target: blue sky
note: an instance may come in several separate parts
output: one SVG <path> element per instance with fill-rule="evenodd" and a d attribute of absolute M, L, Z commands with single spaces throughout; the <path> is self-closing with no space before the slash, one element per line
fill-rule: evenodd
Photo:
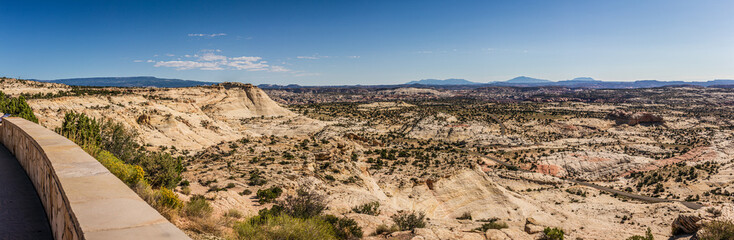
<path fill-rule="evenodd" d="M 478 82 L 500 81 L 521 75 L 554 80 L 562 80 L 585 76 L 603 80 L 636 80 L 640 79 L 685 80 L 734 79 L 734 1 L 685 1 L 681 0 L 651 1 L 368 1 L 55 1 L 16 1 L 0 0 L 0 76 L 40 79 L 104 76 L 151 76 L 211 81 L 235 81 L 257 83 L 319 85 L 365 84 L 390 84 L 428 78 L 462 78 Z"/>

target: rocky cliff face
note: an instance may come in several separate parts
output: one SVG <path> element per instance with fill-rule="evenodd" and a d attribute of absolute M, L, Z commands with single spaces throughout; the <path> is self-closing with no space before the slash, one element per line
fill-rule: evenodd
<path fill-rule="evenodd" d="M 64 114 L 69 111 L 81 112 L 99 119 L 111 119 L 139 132 L 143 143 L 148 143 L 154 146 L 174 146 L 178 149 L 197 150 L 224 141 L 236 140 L 245 136 L 257 136 L 261 134 L 284 134 L 295 131 L 311 131 L 302 129 L 297 126 L 309 128 L 316 126 L 305 120 L 301 121 L 303 125 L 296 124 L 288 127 L 261 127 L 264 121 L 277 125 L 281 122 L 298 116 L 272 100 L 260 89 L 251 85 L 223 84 L 210 87 L 176 88 L 166 89 L 146 88 L 134 89 L 129 93 L 117 95 L 93 95 L 30 100 L 29 102 L 42 124 L 52 129 L 60 125 Z M 254 118 L 264 118 L 256 123 L 251 123 Z M 260 131 L 265 128 L 269 131 Z"/>

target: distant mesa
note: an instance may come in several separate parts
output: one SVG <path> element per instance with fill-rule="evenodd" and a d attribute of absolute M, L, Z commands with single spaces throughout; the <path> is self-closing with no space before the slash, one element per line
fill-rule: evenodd
<path fill-rule="evenodd" d="M 139 76 L 135 77 L 103 77 L 81 78 L 77 78 L 61 79 L 46 81 L 47 82 L 59 83 L 74 86 L 84 86 L 107 87 L 153 87 L 166 88 L 189 87 L 211 85 L 216 84 L 213 82 L 208 82 L 187 80 L 175 79 L 166 79 L 149 76 Z"/>
<path fill-rule="evenodd" d="M 262 89 L 284 89 L 295 88 L 299 88 L 303 86 L 296 84 L 283 85 L 271 84 L 270 84 L 261 84 L 257 86 Z"/>
<path fill-rule="evenodd" d="M 552 82 L 550 80 L 540 79 L 523 76 L 521 76 L 505 81 L 505 83 L 511 83 L 530 84 L 548 83 Z"/>
<path fill-rule="evenodd" d="M 443 80 L 435 79 L 422 79 L 424 80 L 414 81 L 409 82 L 406 84 L 413 85 L 465 85 L 469 85 L 482 84 L 480 83 L 473 82 L 463 79 L 447 79 Z"/>
<path fill-rule="evenodd" d="M 602 82 L 599 80 L 597 80 L 590 77 L 578 77 L 573 79 L 565 81 L 566 82 Z"/>

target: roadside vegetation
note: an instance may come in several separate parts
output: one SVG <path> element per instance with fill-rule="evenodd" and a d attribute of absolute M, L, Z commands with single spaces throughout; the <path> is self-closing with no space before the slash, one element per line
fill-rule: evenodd
<path fill-rule="evenodd" d="M 61 127 L 57 128 L 56 132 L 68 138 L 76 143 L 130 187 L 152 206 L 169 219 L 175 217 L 183 204 L 172 190 L 179 183 L 183 169 L 181 158 L 176 158 L 167 153 L 153 152 L 146 150 L 135 141 L 137 137 L 136 133 L 126 129 L 121 124 L 110 121 L 98 120 L 89 117 L 82 113 L 69 112 L 65 116 Z"/>
<path fill-rule="evenodd" d="M 297 189 L 297 194 L 288 196 L 283 200 L 278 202 L 270 208 L 266 208 L 259 211 L 259 214 L 244 221 L 238 222 L 234 224 L 234 229 L 237 239 L 291 239 L 296 240 L 305 239 L 340 239 L 345 240 L 358 239 L 363 236 L 362 230 L 353 219 L 331 215 L 326 215 L 322 212 L 327 208 L 324 196 L 304 188 Z"/>

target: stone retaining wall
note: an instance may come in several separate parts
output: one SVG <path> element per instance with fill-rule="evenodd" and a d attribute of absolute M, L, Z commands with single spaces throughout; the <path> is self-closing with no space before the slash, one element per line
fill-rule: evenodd
<path fill-rule="evenodd" d="M 39 125 L 21 118 L 5 118 L 0 125 L 0 140 L 15 156 L 26 171 L 33 183 L 46 211 L 55 239 L 132 239 L 136 240 L 149 239 L 190 239 L 181 230 L 177 228 L 150 206 L 126 185 L 107 170 L 104 166 L 69 139 Z"/>

